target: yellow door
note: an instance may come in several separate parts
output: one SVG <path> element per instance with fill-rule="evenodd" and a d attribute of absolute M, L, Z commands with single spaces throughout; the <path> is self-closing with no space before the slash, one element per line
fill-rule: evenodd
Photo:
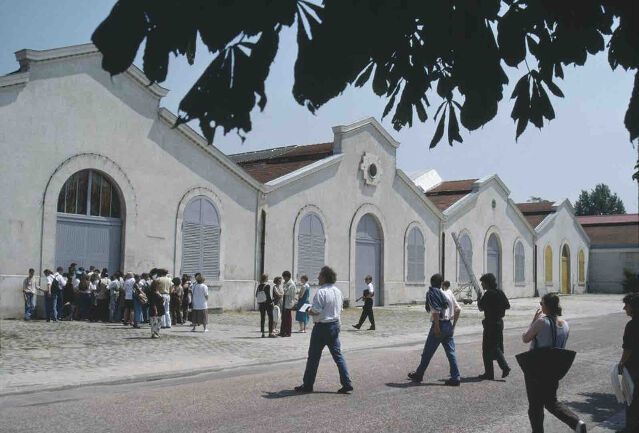
<path fill-rule="evenodd" d="M 569 294 L 570 292 L 570 287 L 569 283 L 570 279 L 569 270 L 569 261 L 567 257 L 562 257 L 562 281 L 561 292 L 564 294 Z"/>

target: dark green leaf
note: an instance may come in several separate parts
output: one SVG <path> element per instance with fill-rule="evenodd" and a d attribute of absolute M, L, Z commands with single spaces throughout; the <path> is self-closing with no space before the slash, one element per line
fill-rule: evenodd
<path fill-rule="evenodd" d="M 371 62 L 358 77 L 354 85 L 357 87 L 362 87 L 369 79 L 374 66 L 374 63 Z"/>
<path fill-rule="evenodd" d="M 441 139 L 443 135 L 445 123 L 446 114 L 444 112 L 440 119 L 434 135 L 430 143 L 429 148 L 434 148 Z"/>
<path fill-rule="evenodd" d="M 448 133 L 448 141 L 450 146 L 453 146 L 453 141 L 464 142 L 460 135 L 459 130 L 459 126 L 453 104 L 449 104 L 449 110 Z"/>
<path fill-rule="evenodd" d="M 553 82 L 549 80 L 548 81 L 544 81 L 545 83 L 548 87 L 551 92 L 556 96 L 560 97 L 564 97 L 564 95 L 563 93 L 557 85 Z"/>

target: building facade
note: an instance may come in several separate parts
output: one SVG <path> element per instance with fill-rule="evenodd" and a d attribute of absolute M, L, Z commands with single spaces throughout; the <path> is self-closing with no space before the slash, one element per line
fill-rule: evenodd
<path fill-rule="evenodd" d="M 510 192 L 496 174 L 479 180 L 443 182 L 433 170 L 411 180 L 397 165 L 398 142 L 373 118 L 333 128 L 333 141 L 311 145 L 283 147 L 227 156 L 185 124 L 173 129 L 176 116 L 159 105 L 167 90 L 150 82 L 136 66 L 113 78 L 100 67 L 101 55 L 92 44 L 43 51 L 23 50 L 16 53 L 20 69 L 0 78 L 0 148 L 6 157 L 0 163 L 3 174 L 0 195 L 8 205 L 0 209 L 0 317 L 20 317 L 23 311 L 21 287 L 29 267 L 42 277 L 43 270 L 69 265 L 106 267 L 111 271 L 146 272 L 154 267 L 165 267 L 173 274 L 203 272 L 211 291 L 209 305 L 226 309 L 254 309 L 254 290 L 261 274 L 278 275 L 289 269 L 296 280 L 305 273 L 316 284 L 318 270 L 326 263 L 335 268 L 344 297 L 352 302 L 361 295 L 365 275 L 373 275 L 377 305 L 422 301 L 431 274 L 441 272 L 456 285 L 465 283 L 470 275 L 462 268 L 452 233 L 458 234 L 475 275 L 493 271 L 508 296 L 533 296 L 538 278 L 540 244 L 553 246 L 553 285 L 543 283 L 543 290 L 561 290 L 561 252 L 568 247 L 570 293 L 582 291 L 573 266 L 582 251 L 588 258 L 588 240 L 574 219 L 569 203 L 557 206 L 542 224 L 532 224 L 526 214 L 509 199 Z"/>

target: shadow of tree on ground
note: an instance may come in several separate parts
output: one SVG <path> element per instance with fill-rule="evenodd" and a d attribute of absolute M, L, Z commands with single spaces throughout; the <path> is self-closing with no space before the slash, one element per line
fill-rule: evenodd
<path fill-rule="evenodd" d="M 602 422 L 610 418 L 623 409 L 623 405 L 619 404 L 613 394 L 605 393 L 592 392 L 590 393 L 581 393 L 578 395 L 585 397 L 585 401 L 566 401 L 564 403 L 579 414 L 589 414 L 594 422 Z"/>

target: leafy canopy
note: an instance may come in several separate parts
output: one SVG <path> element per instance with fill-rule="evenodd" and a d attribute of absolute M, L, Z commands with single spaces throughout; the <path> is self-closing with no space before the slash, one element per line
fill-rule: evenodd
<path fill-rule="evenodd" d="M 371 81 L 373 93 L 388 99 L 382 118 L 393 112 L 392 123 L 396 130 L 412 125 L 415 114 L 421 123 L 434 114 L 437 126 L 429 147 L 434 147 L 442 138 L 446 129 L 448 143 L 461 142 L 460 125 L 471 131 L 483 126 L 495 116 L 508 78 L 503 68 L 524 65 L 524 74 L 518 81 L 511 96 L 515 100 L 511 115 L 516 124 L 516 138 L 520 136 L 530 123 L 539 128 L 555 117 L 550 96 L 564 97 L 555 79 L 563 77 L 563 68 L 568 65 L 583 65 L 588 57 L 607 49 L 610 66 L 637 71 L 639 64 L 639 1 L 632 0 L 323 0 L 245 0 L 118 0 L 109 15 L 95 30 L 92 39 L 103 55 L 103 68 L 112 74 L 121 73 L 131 65 L 142 42 L 146 39 L 142 68 L 152 83 L 166 80 L 170 53 L 185 55 L 192 65 L 196 55 L 197 34 L 216 57 L 180 103 L 177 124 L 196 119 L 210 144 L 219 126 L 225 134 L 234 130 L 242 137 L 251 130 L 250 112 L 256 105 L 263 111 L 267 103 L 264 85 L 279 45 L 279 34 L 283 27 L 296 26 L 298 53 L 294 69 L 293 95 L 296 101 L 313 112 L 351 86 L 361 87 Z M 625 119 L 631 142 L 639 136 L 639 73 L 635 73 L 635 81 Z M 434 90 L 443 101 L 431 109 L 429 96 Z M 603 35 L 611 35 L 606 47 Z"/>
<path fill-rule="evenodd" d="M 610 189 L 607 185 L 602 183 L 595 186 L 595 188 L 589 192 L 582 190 L 575 204 L 575 211 L 576 215 L 599 215 L 622 214 L 626 213 L 622 200 L 618 197 L 616 193 L 612 193 Z"/>

